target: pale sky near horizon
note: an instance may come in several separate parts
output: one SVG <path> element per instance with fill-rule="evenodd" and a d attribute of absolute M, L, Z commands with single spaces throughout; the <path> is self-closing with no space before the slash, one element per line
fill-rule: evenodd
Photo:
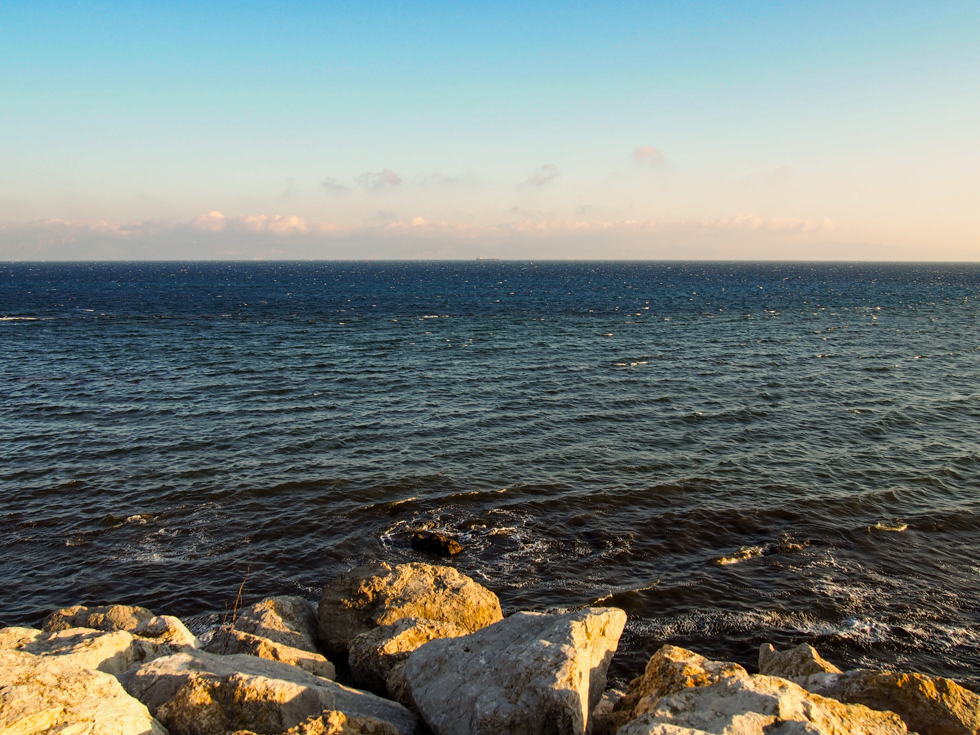
<path fill-rule="evenodd" d="M 29 2 L 10 0 L 0 9 L 0 260 L 247 258 L 586 258 L 980 260 L 980 2 L 674 3 L 263 3 Z"/>

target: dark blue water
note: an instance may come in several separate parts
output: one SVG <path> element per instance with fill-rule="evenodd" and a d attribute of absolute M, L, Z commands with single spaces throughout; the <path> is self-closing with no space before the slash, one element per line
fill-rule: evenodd
<path fill-rule="evenodd" d="M 487 262 L 46 264 L 0 264 L 0 623 L 35 624 L 53 608 L 80 603 L 133 602 L 205 625 L 232 603 L 247 571 L 246 601 L 276 592 L 316 596 L 325 580 L 367 559 L 432 561 L 409 549 L 409 531 L 425 527 L 456 533 L 467 551 L 449 562 L 498 592 L 507 611 L 569 609 L 602 598 L 631 614 L 613 675 L 627 678 L 665 641 L 751 664 L 759 641 L 810 642 L 840 665 L 881 663 L 941 674 L 980 686 L 980 415 L 979 266 L 965 265 L 618 263 Z"/>

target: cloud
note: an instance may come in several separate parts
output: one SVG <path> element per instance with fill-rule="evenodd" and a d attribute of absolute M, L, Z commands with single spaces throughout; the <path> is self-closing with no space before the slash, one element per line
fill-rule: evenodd
<path fill-rule="evenodd" d="M 461 177 L 452 177 L 437 173 L 432 174 L 424 175 L 418 177 L 417 180 L 420 185 L 438 184 L 439 185 L 451 186 L 461 183 Z"/>
<path fill-rule="evenodd" d="M 228 218 L 218 210 L 214 210 L 207 213 L 199 215 L 193 222 L 194 227 L 200 230 L 214 232 L 218 232 L 224 229 L 228 226 Z"/>
<path fill-rule="evenodd" d="M 827 218 L 818 221 L 814 220 L 781 217 L 765 218 L 754 215 L 740 213 L 732 217 L 713 220 L 706 220 L 701 223 L 703 227 L 714 229 L 745 230 L 755 230 L 808 233 L 835 229 L 836 225 L 833 221 Z"/>
<path fill-rule="evenodd" d="M 555 164 L 544 164 L 540 170 L 534 173 L 527 179 L 526 184 L 538 187 L 542 187 L 551 184 L 559 175 Z"/>
<path fill-rule="evenodd" d="M 402 182 L 402 178 L 396 173 L 389 169 L 385 169 L 379 172 L 366 172 L 357 177 L 356 182 L 368 189 L 377 191 L 391 188 L 399 186 Z"/>
<path fill-rule="evenodd" d="M 328 192 L 335 193 L 339 193 L 347 191 L 349 188 L 342 184 L 335 179 L 329 177 L 320 182 L 320 187 Z"/>
<path fill-rule="evenodd" d="M 507 210 L 505 211 L 510 214 L 525 218 L 542 218 L 542 213 L 527 209 L 515 205 Z"/>
<path fill-rule="evenodd" d="M 633 158 L 636 163 L 643 165 L 649 165 L 653 167 L 665 165 L 666 160 L 662 152 L 656 148 L 650 147 L 643 147 L 633 150 Z"/>

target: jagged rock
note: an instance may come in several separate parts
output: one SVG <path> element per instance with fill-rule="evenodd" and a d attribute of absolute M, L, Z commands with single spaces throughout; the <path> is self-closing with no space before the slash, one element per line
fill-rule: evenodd
<path fill-rule="evenodd" d="M 448 638 L 466 635 L 467 631 L 451 623 L 413 618 L 403 618 L 392 624 L 375 628 L 354 638 L 348 645 L 348 660 L 352 675 L 358 685 L 383 696 L 390 696 L 386 682 L 391 671 L 396 665 L 407 660 L 412 652 L 425 643 L 440 638 Z"/>
<path fill-rule="evenodd" d="M 655 711 L 661 698 L 690 687 L 705 687 L 727 677 L 740 677 L 748 675 L 744 668 L 734 663 L 711 661 L 700 655 L 683 648 L 667 645 L 658 650 L 649 660 L 643 675 L 631 681 L 624 696 L 615 703 L 611 712 L 601 714 L 595 719 L 594 735 L 611 735 L 628 722 L 645 713 Z"/>
<path fill-rule="evenodd" d="M 714 734 L 719 735 L 862 735 L 906 735 L 907 729 L 901 719 L 892 712 L 879 712 L 857 704 L 846 704 L 808 692 L 798 685 L 781 678 L 760 675 L 750 676 L 743 670 L 735 675 L 725 676 L 706 686 L 692 686 L 662 697 L 652 711 L 641 715 L 619 729 L 618 735 Z"/>
<path fill-rule="evenodd" d="M 463 548 L 456 540 L 444 534 L 427 531 L 418 531 L 413 534 L 411 541 L 411 545 L 413 549 L 441 556 L 452 556 L 462 552 Z"/>
<path fill-rule="evenodd" d="M 416 563 L 391 566 L 384 562 L 356 568 L 325 585 L 319 608 L 319 625 L 320 639 L 328 654 L 346 655 L 348 643 L 355 637 L 376 627 L 391 624 L 402 618 L 414 617 L 451 623 L 471 633 L 503 618 L 496 595 L 453 568 Z"/>
<path fill-rule="evenodd" d="M 224 656 L 195 651 L 162 658 L 126 672 L 120 679 L 129 693 L 141 701 L 175 735 L 222 735 L 229 731 L 248 729 L 262 734 L 279 733 L 327 710 L 339 710 L 351 717 L 370 717 L 390 723 L 403 735 L 413 735 L 417 726 L 417 719 L 402 706 L 368 693 L 348 688 L 284 663 L 241 654 Z"/>
<path fill-rule="evenodd" d="M 168 735 L 166 729 L 153 719 L 145 706 L 128 695 L 113 676 L 78 666 L 63 657 L 34 655 L 20 651 L 0 650 L 0 730 L 7 735 L 25 735 L 56 733 L 67 735 Z"/>
<path fill-rule="evenodd" d="M 974 735 L 980 732 L 980 696 L 947 679 L 915 673 L 902 673 L 861 670 L 853 670 L 842 674 L 818 674 L 809 676 L 802 685 L 810 691 L 848 703 L 862 704 L 875 710 L 887 710 L 900 716 L 910 730 L 923 735 Z"/>
<path fill-rule="evenodd" d="M 239 611 L 232 627 L 237 630 L 252 634 L 288 646 L 315 653 L 320 653 L 317 643 L 317 618 L 316 609 L 313 603 L 299 596 L 274 596 L 254 604 Z"/>
<path fill-rule="evenodd" d="M 286 731 L 281 735 L 398 735 L 398 730 L 389 723 L 368 717 L 349 717 L 340 711 L 327 711 L 318 716 L 309 718 L 298 725 Z M 257 735 L 250 731 L 241 730 L 228 735 Z"/>
<path fill-rule="evenodd" d="M 795 648 L 779 652 L 769 643 L 763 643 L 760 647 L 758 664 L 761 675 L 776 676 L 795 681 L 799 678 L 821 673 L 841 673 L 841 669 L 823 659 L 813 647 L 807 644 L 801 644 Z"/>
<path fill-rule="evenodd" d="M 601 699 L 609 664 L 626 620 L 626 613 L 616 608 L 590 608 L 562 615 L 518 613 L 466 637 L 433 640 L 414 651 L 405 666 L 405 675 L 418 710 L 435 735 L 488 735 L 497 733 L 566 735 L 586 733 L 591 712 Z"/>
<path fill-rule="evenodd" d="M 411 695 L 411 690 L 405 675 L 407 660 L 396 663 L 389 672 L 385 682 L 388 698 L 398 702 L 412 711 L 417 713 L 417 708 Z"/>
<path fill-rule="evenodd" d="M 201 643 L 187 628 L 184 623 L 174 616 L 162 615 L 145 619 L 130 632 L 139 637 L 153 640 L 156 644 L 165 644 L 174 653 L 190 649 L 195 649 L 201 647 Z"/>
<path fill-rule="evenodd" d="M 289 646 L 264 638 L 227 627 L 221 627 L 215 631 L 204 650 L 208 652 L 221 655 L 244 654 L 281 662 L 298 667 L 312 674 L 333 680 L 336 676 L 335 666 L 320 654 Z"/>
<path fill-rule="evenodd" d="M 116 676 L 134 665 L 156 657 L 159 649 L 151 643 L 137 641 L 130 633 L 123 631 L 106 631 L 78 628 L 47 632 L 23 628 L 7 628 L 0 631 L 0 649 L 16 650 L 42 657 L 57 657 L 67 664 L 111 674 Z"/>
<path fill-rule="evenodd" d="M 104 631 L 121 631 L 134 632 L 139 625 L 154 616 L 150 610 L 136 606 L 119 605 L 88 607 L 79 605 L 58 610 L 48 616 L 41 625 L 44 631 L 53 632 L 75 628 L 86 628 Z"/>

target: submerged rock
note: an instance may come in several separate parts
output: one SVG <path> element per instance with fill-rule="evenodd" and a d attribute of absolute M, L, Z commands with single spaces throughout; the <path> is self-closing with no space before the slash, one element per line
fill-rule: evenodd
<path fill-rule="evenodd" d="M 320 654 L 293 647 L 228 627 L 221 627 L 214 632 L 204 650 L 210 653 L 222 655 L 244 654 L 281 662 L 298 667 L 312 674 L 333 680 L 336 676 L 335 666 Z"/>
<path fill-rule="evenodd" d="M 338 710 L 351 717 L 371 717 L 391 724 L 403 735 L 413 735 L 417 726 L 417 719 L 402 706 L 368 693 L 346 687 L 284 663 L 242 654 L 223 656 L 196 651 L 161 658 L 127 672 L 120 678 L 128 692 L 142 702 L 170 731 L 171 735 L 223 735 L 227 732 L 245 729 L 264 734 L 280 733 L 325 710 Z"/>
<path fill-rule="evenodd" d="M 462 552 L 463 548 L 456 540 L 444 534 L 427 531 L 418 531 L 413 534 L 411 541 L 411 545 L 414 550 L 430 553 L 441 556 L 452 556 Z"/>
<path fill-rule="evenodd" d="M 123 605 L 88 607 L 79 605 L 58 610 L 48 616 L 43 622 L 42 627 L 44 631 L 53 632 L 75 628 L 86 628 L 103 631 L 121 631 L 134 632 L 140 624 L 154 617 L 154 613 L 143 607 Z"/>
<path fill-rule="evenodd" d="M 518 613 L 468 636 L 430 641 L 412 653 L 403 671 L 416 707 L 435 735 L 489 735 L 493 733 L 575 735 L 588 732 L 590 714 L 602 697 L 608 667 L 626 620 L 626 613 L 616 608 L 591 608 L 563 615 Z"/>
<path fill-rule="evenodd" d="M 356 568 L 332 581 L 324 587 L 319 609 L 319 625 L 320 639 L 328 654 L 346 656 L 348 643 L 357 636 L 379 626 L 389 625 L 403 618 L 412 617 L 451 623 L 468 632 L 476 631 L 503 618 L 497 595 L 452 568 L 415 563 L 390 566 L 384 562 Z"/>
<path fill-rule="evenodd" d="M 234 629 L 255 635 L 288 646 L 319 654 L 317 643 L 317 616 L 315 604 L 299 596 L 274 596 L 239 610 L 233 625 Z"/>
<path fill-rule="evenodd" d="M 780 677 L 796 681 L 800 676 L 804 678 L 814 674 L 827 673 L 841 673 L 841 669 L 823 659 L 813 647 L 807 644 L 802 644 L 794 648 L 778 653 L 770 643 L 764 643 L 760 646 L 758 666 L 761 674 Z"/>
<path fill-rule="evenodd" d="M 387 682 L 392 669 L 408 660 L 411 653 L 425 643 L 436 639 L 464 636 L 469 632 L 451 623 L 413 618 L 403 618 L 392 624 L 376 628 L 360 635 L 351 640 L 348 646 L 348 659 L 351 672 L 357 684 L 378 694 L 404 702 L 388 689 Z"/>
<path fill-rule="evenodd" d="M 117 679 L 110 675 L 79 666 L 61 656 L 36 656 L 22 651 L 0 650 L 0 728 L 10 735 L 30 735 L 36 733 L 63 733 L 67 735 L 167 735 L 167 730 L 152 717 L 145 706 L 127 694 Z"/>

